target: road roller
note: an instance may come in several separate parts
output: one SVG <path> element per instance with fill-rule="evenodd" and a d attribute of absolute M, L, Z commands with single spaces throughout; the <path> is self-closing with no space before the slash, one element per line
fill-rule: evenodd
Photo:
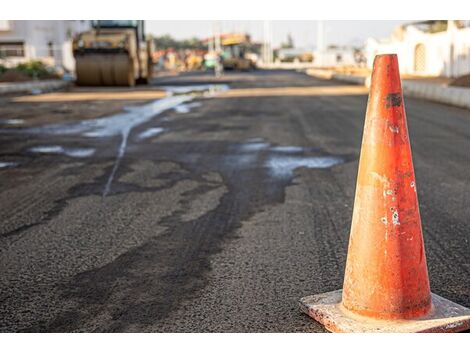
<path fill-rule="evenodd" d="M 137 83 L 147 83 L 152 76 L 153 66 L 152 55 L 154 44 L 152 38 L 146 38 L 144 30 L 144 21 L 126 20 L 98 20 L 92 22 L 92 28 L 88 31 L 78 34 L 73 41 L 73 53 L 76 63 L 76 84 L 82 86 L 133 86 Z"/>

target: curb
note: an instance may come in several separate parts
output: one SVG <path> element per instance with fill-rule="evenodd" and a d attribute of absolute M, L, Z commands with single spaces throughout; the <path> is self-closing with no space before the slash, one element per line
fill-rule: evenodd
<path fill-rule="evenodd" d="M 55 90 L 63 88 L 69 85 L 70 83 L 69 81 L 57 80 L 49 80 L 45 81 L 38 81 L 7 83 L 0 83 L 0 95 L 4 94 L 17 93 L 33 93 L 37 91 L 42 92 Z"/>
<path fill-rule="evenodd" d="M 470 109 L 470 88 L 449 87 L 445 85 L 437 84 L 433 84 L 411 81 L 403 81 L 402 84 L 403 93 L 411 97 L 419 98 L 463 108 Z M 361 85 L 369 87 L 370 83 L 370 77 L 355 76 L 344 74 L 339 74 L 329 70 L 314 69 L 310 69 L 306 71 L 308 75 L 322 79 L 328 79 Z"/>

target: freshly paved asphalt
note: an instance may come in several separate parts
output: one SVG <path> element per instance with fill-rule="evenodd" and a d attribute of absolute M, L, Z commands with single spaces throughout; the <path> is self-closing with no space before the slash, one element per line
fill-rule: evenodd
<path fill-rule="evenodd" d="M 99 139 L 73 132 L 61 133 L 25 125 L 0 129 L 0 161 L 18 163 L 0 169 L 0 331 L 109 332 L 324 332 L 323 328 L 299 312 L 297 301 L 303 296 L 338 289 L 342 284 L 367 95 L 363 94 L 322 94 L 322 87 L 336 87 L 341 83 L 319 81 L 296 71 L 228 74 L 218 81 L 237 91 L 246 90 L 246 95 L 197 97 L 182 109 L 169 109 L 129 130 L 124 152 L 118 157 L 124 135 L 104 133 Z M 432 291 L 462 305 L 470 306 L 469 258 L 470 222 L 470 111 L 405 97 Z M 157 80 L 154 86 L 204 84 L 211 76 L 198 74 Z M 310 94 L 296 95 L 294 87 L 321 87 Z M 61 154 L 59 146 L 71 151 L 78 146 L 95 152 Z M 269 96 L 270 88 L 285 88 L 289 94 Z M 45 153 L 32 152 L 36 146 L 56 146 Z M 249 96 L 252 88 L 267 89 L 263 96 Z M 0 119 L 16 119 L 1 114 Z"/>

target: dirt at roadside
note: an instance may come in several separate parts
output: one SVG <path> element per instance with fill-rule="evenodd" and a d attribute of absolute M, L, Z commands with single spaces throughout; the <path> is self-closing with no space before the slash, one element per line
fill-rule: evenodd
<path fill-rule="evenodd" d="M 461 87 L 470 87 L 470 74 L 462 76 L 456 78 L 449 84 L 450 86 Z"/>

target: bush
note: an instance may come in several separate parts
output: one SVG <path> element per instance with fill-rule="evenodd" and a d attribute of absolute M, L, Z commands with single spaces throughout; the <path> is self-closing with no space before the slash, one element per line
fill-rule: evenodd
<path fill-rule="evenodd" d="M 8 68 L 0 64 L 0 82 L 18 82 L 34 80 L 39 79 L 39 80 L 46 79 L 55 79 L 60 77 L 52 68 L 48 67 L 40 61 L 29 61 L 31 62 L 21 63 L 13 68 Z"/>
<path fill-rule="evenodd" d="M 30 61 L 30 62 L 18 64 L 14 70 L 33 78 L 43 79 L 44 78 L 49 78 L 51 75 L 45 64 L 40 61 Z"/>

